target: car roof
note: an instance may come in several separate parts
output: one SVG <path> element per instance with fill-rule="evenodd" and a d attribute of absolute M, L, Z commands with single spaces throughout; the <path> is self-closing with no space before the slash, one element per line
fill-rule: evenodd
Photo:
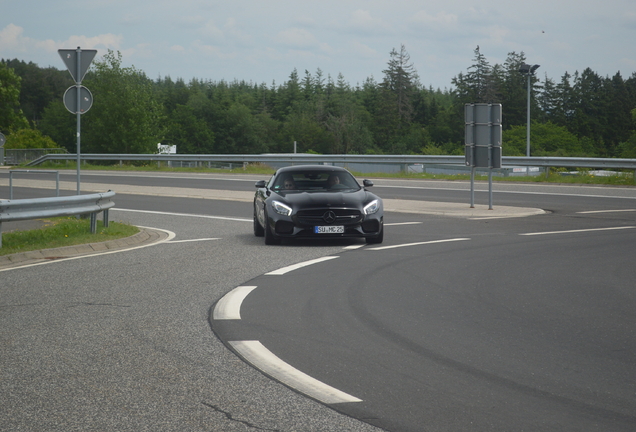
<path fill-rule="evenodd" d="M 278 169 L 276 173 L 279 174 L 287 172 L 310 171 L 320 171 L 349 172 L 345 168 L 329 165 L 295 165 L 293 166 L 289 166 Z"/>

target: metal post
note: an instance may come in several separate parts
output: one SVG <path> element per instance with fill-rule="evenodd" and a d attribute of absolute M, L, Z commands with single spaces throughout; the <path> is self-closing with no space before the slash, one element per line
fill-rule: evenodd
<path fill-rule="evenodd" d="M 475 173 L 476 168 L 477 167 L 473 166 L 471 168 L 471 188 L 470 192 L 471 196 L 470 201 L 470 208 L 474 208 L 474 195 L 475 191 L 474 187 Z"/>
<path fill-rule="evenodd" d="M 526 156 L 530 158 L 530 127 L 531 129 L 530 120 L 530 109 L 531 105 L 530 101 L 531 95 L 531 73 L 527 73 L 528 81 L 527 87 L 528 85 L 527 96 L 527 147 Z M 530 176 L 530 167 L 528 164 L 527 169 L 527 175 Z"/>
<path fill-rule="evenodd" d="M 493 169 L 491 166 L 489 169 L 489 210 L 493 210 L 493 192 L 492 173 Z"/>
<path fill-rule="evenodd" d="M 77 195 L 80 195 L 80 173 L 81 167 L 80 160 L 81 134 L 81 111 L 80 107 L 81 101 L 81 97 L 80 93 L 81 87 L 81 49 L 78 45 L 77 50 L 76 69 L 77 77 L 79 81 L 76 81 L 77 97 L 77 103 L 76 107 L 77 111 L 76 115 L 77 121 Z"/>
<path fill-rule="evenodd" d="M 97 220 L 97 212 L 93 212 L 91 213 L 90 214 L 90 230 L 92 234 L 96 234 Z"/>

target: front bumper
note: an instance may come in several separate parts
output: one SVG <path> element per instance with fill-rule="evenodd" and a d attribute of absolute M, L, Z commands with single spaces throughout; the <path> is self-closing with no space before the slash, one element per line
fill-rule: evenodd
<path fill-rule="evenodd" d="M 328 224 L 317 220 L 315 223 L 302 223 L 294 214 L 290 217 L 280 215 L 275 219 L 270 218 L 269 222 L 271 230 L 277 237 L 290 238 L 318 238 L 373 237 L 377 236 L 382 232 L 383 226 L 383 215 L 378 213 L 371 215 L 366 215 L 353 222 L 346 223 L 341 220 Z M 344 233 L 317 234 L 313 229 L 317 226 L 329 226 L 331 225 L 339 225 L 344 226 Z"/>

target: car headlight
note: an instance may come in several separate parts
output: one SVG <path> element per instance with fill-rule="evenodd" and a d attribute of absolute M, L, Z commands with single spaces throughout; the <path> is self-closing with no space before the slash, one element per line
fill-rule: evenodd
<path fill-rule="evenodd" d="M 289 216 L 291 215 L 292 211 L 291 207 L 288 206 L 278 201 L 272 201 L 273 210 L 282 215 Z"/>
<path fill-rule="evenodd" d="M 379 209 L 380 207 L 379 202 L 378 200 L 374 200 L 368 204 L 364 207 L 364 213 L 368 215 L 376 213 Z"/>

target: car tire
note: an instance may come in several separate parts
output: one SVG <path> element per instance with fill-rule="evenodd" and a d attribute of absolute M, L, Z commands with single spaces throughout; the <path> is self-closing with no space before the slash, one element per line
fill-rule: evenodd
<path fill-rule="evenodd" d="M 271 230 L 267 213 L 265 213 L 265 226 L 264 230 L 265 244 L 268 245 L 277 245 L 281 244 L 281 238 L 275 236 Z"/>
<path fill-rule="evenodd" d="M 369 244 L 380 244 L 383 242 L 384 232 L 383 227 L 382 225 L 380 232 L 377 236 L 373 237 L 367 237 L 366 239 L 366 243 Z"/>
<path fill-rule="evenodd" d="M 258 220 L 257 216 L 256 207 L 254 207 L 253 225 L 254 235 L 257 237 L 262 237 L 265 235 L 265 231 Z"/>

